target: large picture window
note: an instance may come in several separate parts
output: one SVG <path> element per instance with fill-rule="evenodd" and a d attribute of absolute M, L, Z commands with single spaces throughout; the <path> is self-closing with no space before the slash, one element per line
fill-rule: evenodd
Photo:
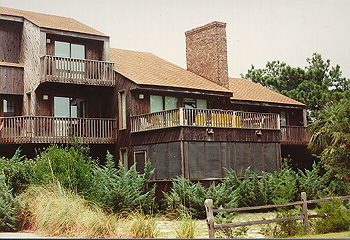
<path fill-rule="evenodd" d="M 170 96 L 164 96 L 154 95 L 150 95 L 150 111 L 151 113 L 166 110 L 176 109 L 178 106 L 178 100 L 176 97 Z"/>

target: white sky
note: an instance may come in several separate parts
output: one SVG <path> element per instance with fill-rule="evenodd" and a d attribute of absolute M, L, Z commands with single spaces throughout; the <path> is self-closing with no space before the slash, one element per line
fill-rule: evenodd
<path fill-rule="evenodd" d="M 306 64 L 306 58 L 311 56 L 313 52 L 321 53 L 324 59 L 330 59 L 332 65 L 340 64 L 344 77 L 350 78 L 350 22 L 350 0 L 53 0 L 0 0 L 1 6 L 74 18 L 110 36 L 111 40 L 111 47 L 125 49 L 150 52 L 186 69 L 185 31 L 215 21 L 227 22 L 227 36 L 229 71 L 230 77 L 239 77 L 241 73 L 245 74 L 252 64 L 257 68 L 264 68 L 267 61 L 280 60 L 294 67 L 299 66 L 303 68 Z"/>

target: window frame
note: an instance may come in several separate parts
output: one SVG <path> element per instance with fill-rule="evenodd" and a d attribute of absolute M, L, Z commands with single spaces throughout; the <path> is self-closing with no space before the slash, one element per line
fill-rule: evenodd
<path fill-rule="evenodd" d="M 118 91 L 118 114 L 119 130 L 123 130 L 127 129 L 127 97 L 126 90 L 123 89 Z M 121 97 L 124 96 L 124 98 Z"/>
<path fill-rule="evenodd" d="M 128 168 L 128 148 L 126 147 L 121 147 L 119 150 L 119 162 L 124 166 L 125 170 L 128 170 L 129 166 Z M 126 159 L 124 159 L 123 152 L 125 152 Z"/>

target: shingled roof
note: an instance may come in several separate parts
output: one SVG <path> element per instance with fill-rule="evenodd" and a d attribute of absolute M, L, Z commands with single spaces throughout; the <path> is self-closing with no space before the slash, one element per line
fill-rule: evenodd
<path fill-rule="evenodd" d="M 232 100 L 266 102 L 293 105 L 300 105 L 305 105 L 295 100 L 271 90 L 249 80 L 240 78 L 229 78 L 230 89 L 227 89 L 218 85 L 207 79 L 199 76 L 189 71 L 171 63 L 150 53 L 127 50 L 117 49 L 111 48 L 110 54 L 110 60 L 115 63 L 115 70 L 119 73 L 136 83 L 142 85 L 165 86 L 193 89 L 212 91 L 229 92 L 233 93 Z"/>
<path fill-rule="evenodd" d="M 82 33 L 89 34 L 93 35 L 108 36 L 80 22 L 74 19 L 70 18 L 52 15 L 46 14 L 27 11 L 9 8 L 4 7 L 0 7 L 0 14 L 3 15 L 22 17 L 30 21 L 40 27 L 45 28 L 61 30 Z"/>
<path fill-rule="evenodd" d="M 220 86 L 209 80 L 180 67 L 154 55 L 150 53 L 110 48 L 110 60 L 115 63 L 115 70 L 119 73 L 131 80 L 137 84 L 142 85 L 165 86 L 190 89 L 202 90 L 228 93 L 232 92 L 226 88 Z"/>
<path fill-rule="evenodd" d="M 233 93 L 233 97 L 231 97 L 232 100 L 251 101 L 266 102 L 282 104 L 295 105 L 305 105 L 297 101 L 286 96 L 271 90 L 258 84 L 246 79 L 240 78 L 229 78 L 230 89 Z"/>

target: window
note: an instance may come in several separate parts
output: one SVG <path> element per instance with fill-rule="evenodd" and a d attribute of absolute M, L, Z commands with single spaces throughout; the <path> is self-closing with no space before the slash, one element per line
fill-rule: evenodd
<path fill-rule="evenodd" d="M 175 97 L 169 96 L 165 96 L 165 109 L 163 110 L 169 110 L 176 109 L 178 106 L 178 99 Z"/>
<path fill-rule="evenodd" d="M 125 91 L 119 91 L 119 97 L 118 101 L 119 109 L 119 129 L 126 129 L 126 96 Z"/>
<path fill-rule="evenodd" d="M 9 114 L 14 114 L 15 112 L 15 101 L 13 100 L 9 100 L 3 99 L 3 112 Z"/>
<path fill-rule="evenodd" d="M 207 109 L 207 100 L 203 99 L 198 99 L 196 100 L 197 106 L 197 108 L 200 109 Z"/>
<path fill-rule="evenodd" d="M 85 117 L 85 103 L 84 99 L 77 98 L 59 97 L 54 97 L 54 116 L 57 117 L 66 117 L 81 118 Z"/>
<path fill-rule="evenodd" d="M 81 61 L 76 61 L 72 62 L 71 60 L 64 59 L 56 60 L 56 73 L 59 76 L 72 78 L 79 79 L 85 79 L 85 63 Z M 72 44 L 67 42 L 55 41 L 55 56 L 65 58 L 81 59 L 85 59 L 85 46 L 78 44 Z"/>
<path fill-rule="evenodd" d="M 154 95 L 150 95 L 150 111 L 151 113 L 166 110 L 176 109 L 178 106 L 178 100 L 176 97 L 170 96 L 164 96 Z"/>
<path fill-rule="evenodd" d="M 163 111 L 164 109 L 163 96 L 154 95 L 150 95 L 150 111 L 151 113 L 156 112 Z"/>
<path fill-rule="evenodd" d="M 195 99 L 189 98 L 185 98 L 183 99 L 184 105 L 184 107 L 187 108 L 194 108 L 203 109 L 207 109 L 207 100 L 203 99 Z"/>
<path fill-rule="evenodd" d="M 287 121 L 286 118 L 286 112 L 285 111 L 281 111 L 280 114 L 280 126 L 286 126 Z"/>
<path fill-rule="evenodd" d="M 120 161 L 123 166 L 124 166 L 125 170 L 128 170 L 128 159 L 127 152 L 127 148 L 121 148 L 120 151 Z"/>
<path fill-rule="evenodd" d="M 85 59 L 85 46 L 80 44 L 72 44 L 67 42 L 55 41 L 55 56 L 60 57 L 68 58 L 81 59 Z"/>
<path fill-rule="evenodd" d="M 134 153 L 134 163 L 136 163 L 136 171 L 141 174 L 144 174 L 144 168 L 147 161 L 146 156 L 146 151 L 137 151 L 135 152 Z"/>

